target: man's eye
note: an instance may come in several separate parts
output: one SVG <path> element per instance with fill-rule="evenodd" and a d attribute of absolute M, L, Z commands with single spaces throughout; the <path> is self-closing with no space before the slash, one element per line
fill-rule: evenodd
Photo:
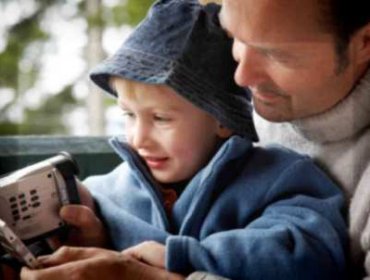
<path fill-rule="evenodd" d="M 279 53 L 273 52 L 266 50 L 260 50 L 260 53 L 264 56 L 268 58 L 277 62 L 286 63 L 284 62 L 289 62 L 289 57 L 286 55 Z"/>
<path fill-rule="evenodd" d="M 290 59 L 289 58 L 289 57 L 282 55 L 275 55 L 274 54 L 273 59 L 281 63 L 288 63 L 292 60 Z"/>
<path fill-rule="evenodd" d="M 271 54 L 269 55 L 270 59 L 271 59 L 279 63 L 284 64 L 293 64 L 294 60 L 290 57 L 286 55 L 276 54 Z"/>

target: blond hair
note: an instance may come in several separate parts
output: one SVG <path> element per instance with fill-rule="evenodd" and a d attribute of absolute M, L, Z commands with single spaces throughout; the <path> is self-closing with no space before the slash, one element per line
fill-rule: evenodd
<path fill-rule="evenodd" d="M 209 3 L 214 3 L 222 5 L 220 4 L 222 4 L 222 0 L 198 0 L 201 5 L 205 5 Z"/>

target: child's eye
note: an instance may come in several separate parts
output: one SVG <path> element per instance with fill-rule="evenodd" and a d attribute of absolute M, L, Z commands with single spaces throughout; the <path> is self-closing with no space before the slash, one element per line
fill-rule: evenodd
<path fill-rule="evenodd" d="M 170 117 L 162 115 L 157 115 L 159 114 L 155 115 L 154 114 L 153 118 L 155 121 L 162 122 L 168 122 L 172 119 Z"/>
<path fill-rule="evenodd" d="M 128 111 L 124 111 L 123 110 L 122 115 L 125 119 L 128 118 L 126 119 L 131 119 L 135 117 L 134 113 Z"/>

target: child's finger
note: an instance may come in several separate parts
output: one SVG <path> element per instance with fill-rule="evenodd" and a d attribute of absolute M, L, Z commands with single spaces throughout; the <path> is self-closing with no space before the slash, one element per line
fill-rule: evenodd
<path fill-rule="evenodd" d="M 81 230 L 89 230 L 94 228 L 99 225 L 100 225 L 100 221 L 99 220 L 91 209 L 85 206 L 81 205 L 66 205 L 68 206 L 63 206 L 60 211 L 60 215 L 62 218 L 64 220 L 69 224 L 76 227 Z"/>
<path fill-rule="evenodd" d="M 62 207 L 60 213 L 60 217 L 73 227 L 69 232 L 68 236 L 68 240 L 66 244 L 77 246 L 86 246 L 103 247 L 108 246 L 108 236 L 106 233 L 103 225 L 99 218 L 96 216 L 92 209 L 82 205 L 69 205 Z"/>
<path fill-rule="evenodd" d="M 121 252 L 123 255 L 130 256 L 140 261 L 156 267 L 163 268 L 165 267 L 165 246 L 161 244 L 154 241 L 146 241 L 127 249 Z"/>

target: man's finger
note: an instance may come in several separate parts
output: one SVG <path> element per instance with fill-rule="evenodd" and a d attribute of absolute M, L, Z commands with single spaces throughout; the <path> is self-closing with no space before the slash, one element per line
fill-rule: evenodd
<path fill-rule="evenodd" d="M 26 267 L 23 267 L 20 274 L 20 279 L 25 280 L 49 280 L 51 279 L 55 280 L 64 279 L 68 279 L 68 270 L 64 268 L 67 268 L 65 267 L 60 267 L 52 268 L 52 270 L 47 268 L 46 269 L 36 270 L 32 270 Z"/>
<path fill-rule="evenodd" d="M 111 251 L 103 249 L 97 248 L 89 248 L 73 247 L 63 246 L 57 250 L 57 251 L 50 255 L 44 256 L 39 257 L 38 259 L 42 265 L 46 267 L 58 265 L 79 260 L 88 259 L 92 257 L 110 255 L 114 254 L 118 254 L 118 253 Z"/>
<path fill-rule="evenodd" d="M 95 261 L 93 257 L 92 259 L 87 261 L 83 260 L 71 262 L 57 266 L 53 266 L 41 269 L 33 270 L 26 267 L 23 267 L 20 274 L 20 278 L 23 280 L 59 280 L 80 279 L 100 279 L 98 278 L 85 277 L 86 274 L 90 272 L 92 266 L 90 264 L 91 261 Z M 84 268 L 86 269 L 81 269 L 81 267 Z M 91 272 L 93 275 L 94 271 Z"/>
<path fill-rule="evenodd" d="M 95 280 L 108 279 L 113 280 L 117 279 L 121 280 L 125 279 L 136 280 L 184 280 L 185 278 L 178 274 L 171 273 L 163 269 L 147 265 L 127 256 L 116 252 L 96 248 L 90 250 L 78 248 L 64 248 L 57 253 L 60 255 L 65 255 L 77 257 L 77 255 L 87 257 L 87 259 L 82 259 L 40 270 L 35 270 L 23 269 L 21 275 L 23 280 L 65 280 L 74 279 Z M 91 254 L 91 258 L 86 256 Z"/>

